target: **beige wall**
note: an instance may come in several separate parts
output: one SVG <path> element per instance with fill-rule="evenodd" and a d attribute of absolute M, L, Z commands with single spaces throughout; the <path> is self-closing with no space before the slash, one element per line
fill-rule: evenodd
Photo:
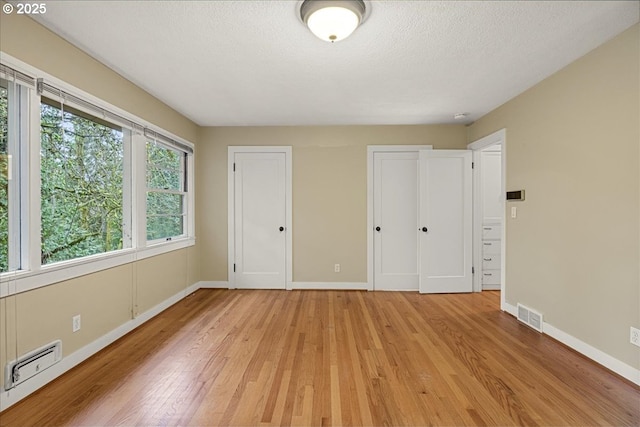
<path fill-rule="evenodd" d="M 640 327 L 640 210 L 639 148 L 640 144 L 639 29 L 637 25 L 619 36 L 477 121 L 470 129 L 468 140 L 472 141 L 505 127 L 507 142 L 507 190 L 526 189 L 526 201 L 507 203 L 507 211 L 512 206 L 518 206 L 518 219 L 507 217 L 506 300 L 511 304 L 522 303 L 542 312 L 550 324 L 636 368 L 640 368 L 640 349 L 629 344 L 629 326 Z"/>
<path fill-rule="evenodd" d="M 279 145 L 292 146 L 293 178 L 293 280 L 299 282 L 367 282 L 367 236 L 366 232 L 367 210 L 367 145 L 427 144 L 439 148 L 465 148 L 467 129 L 461 125 L 415 126 L 338 126 L 316 127 L 231 127 L 203 128 L 198 138 L 198 155 L 196 159 L 196 187 L 198 240 L 202 280 L 227 280 L 227 146 L 266 145 Z M 333 268 L 336 263 L 341 264 L 341 273 L 335 273 Z"/>
<path fill-rule="evenodd" d="M 0 299 L 0 366 L 34 349 L 58 339 L 63 342 L 63 356 L 67 356 L 92 342 L 197 282 L 197 265 L 194 261 L 193 248 L 187 248 L 138 261 L 8 297 Z M 72 333 L 72 317 L 81 314 L 81 331 Z M 0 374 L 0 384 L 4 384 L 4 367 Z"/>
<path fill-rule="evenodd" d="M 9 297 L 0 300 L 0 389 L 4 384 L 4 365 L 16 357 L 57 339 L 63 339 L 63 355 L 68 355 L 191 285 L 199 281 L 199 269 L 196 246 L 143 260 Z M 30 19 L 23 16 L 0 14 L 0 50 L 18 59 L 190 141 L 195 143 L 198 129 L 196 125 L 125 79 Z M 77 314 L 82 315 L 82 329 L 76 333 L 71 332 L 71 317 Z"/>

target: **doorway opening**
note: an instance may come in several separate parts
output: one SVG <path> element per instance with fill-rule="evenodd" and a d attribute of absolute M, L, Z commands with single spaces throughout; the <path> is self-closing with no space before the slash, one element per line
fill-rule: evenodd
<path fill-rule="evenodd" d="M 503 129 L 467 145 L 469 149 L 473 150 L 474 174 L 474 262 L 475 269 L 474 280 L 474 291 L 479 292 L 483 290 L 501 290 L 501 306 L 504 306 L 505 296 L 505 261 L 506 257 L 505 248 L 506 234 L 505 211 L 506 173 L 506 130 Z"/>

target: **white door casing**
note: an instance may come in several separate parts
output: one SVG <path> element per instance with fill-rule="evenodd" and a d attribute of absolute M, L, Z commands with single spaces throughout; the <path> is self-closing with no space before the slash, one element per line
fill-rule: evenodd
<path fill-rule="evenodd" d="M 506 311 L 506 237 L 507 231 L 505 213 L 505 205 L 504 196 L 506 191 L 507 151 L 506 129 L 502 129 L 469 144 L 467 148 L 473 150 L 474 161 L 476 164 L 474 171 L 474 236 L 474 263 L 476 267 L 476 273 L 474 277 L 474 291 L 478 292 L 482 290 L 481 278 L 482 252 L 482 235 L 483 211 L 481 178 L 482 162 L 482 152 L 487 148 L 499 144 L 501 152 L 501 186 L 502 222 L 500 242 L 501 242 L 500 263 L 501 268 L 500 275 L 500 287 L 501 309 Z"/>
<path fill-rule="evenodd" d="M 230 170 L 229 187 L 229 288 L 268 289 L 283 289 L 291 287 L 291 188 L 290 147 L 229 147 L 229 166 Z"/>
<path fill-rule="evenodd" d="M 412 152 L 374 152 L 374 283 L 374 289 L 379 290 L 418 290 L 418 235 L 417 231 L 418 217 L 418 151 Z"/>
<path fill-rule="evenodd" d="M 443 293 L 472 292 L 472 277 L 472 151 L 463 150 L 425 150 L 419 152 L 420 218 L 420 272 L 419 287 L 421 293 Z"/>

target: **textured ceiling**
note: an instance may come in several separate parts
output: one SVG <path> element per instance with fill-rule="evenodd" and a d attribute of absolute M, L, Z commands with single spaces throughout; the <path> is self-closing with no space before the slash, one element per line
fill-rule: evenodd
<path fill-rule="evenodd" d="M 299 1 L 51 1 L 38 21 L 200 125 L 207 126 L 246 125 L 411 124 L 452 123 L 454 113 L 469 113 L 465 123 L 475 120 L 639 21 L 640 1 L 369 1 L 370 15 L 349 39 L 331 45 L 312 36 L 297 16 Z"/>

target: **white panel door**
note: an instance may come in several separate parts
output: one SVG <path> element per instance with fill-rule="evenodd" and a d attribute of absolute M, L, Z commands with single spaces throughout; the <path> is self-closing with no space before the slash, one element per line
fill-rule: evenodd
<path fill-rule="evenodd" d="M 378 152 L 374 154 L 374 290 L 418 290 L 418 151 L 390 153 Z"/>
<path fill-rule="evenodd" d="M 236 288 L 271 289 L 286 289 L 286 163 L 285 153 L 278 152 L 268 153 L 253 152 L 255 153 L 235 153 L 234 193 L 235 275 Z"/>
<path fill-rule="evenodd" d="M 472 291 L 472 178 L 471 151 L 463 150 L 421 150 L 419 154 L 420 214 L 420 293 L 451 293 Z"/>

